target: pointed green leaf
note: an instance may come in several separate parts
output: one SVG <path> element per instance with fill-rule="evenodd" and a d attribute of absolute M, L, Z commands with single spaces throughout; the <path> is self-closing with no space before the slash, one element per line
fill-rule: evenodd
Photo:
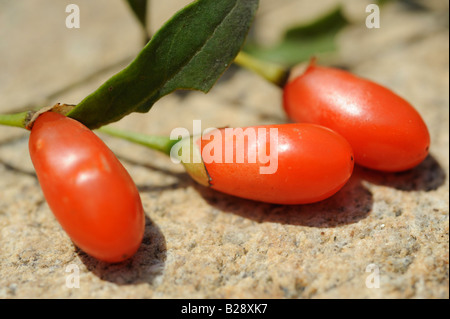
<path fill-rule="evenodd" d="M 159 30 L 131 64 L 123 70 L 108 80 L 97 90 L 82 101 L 67 115 L 80 121 L 92 129 L 118 120 L 132 112 L 147 112 L 158 99 L 178 89 L 190 89 L 208 92 L 220 76 L 229 66 L 240 50 L 244 41 L 258 6 L 258 0 L 197 0 L 180 11 Z"/>

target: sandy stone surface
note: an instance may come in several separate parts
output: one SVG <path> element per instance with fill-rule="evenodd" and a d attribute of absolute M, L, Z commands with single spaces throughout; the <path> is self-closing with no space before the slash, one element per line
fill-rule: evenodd
<path fill-rule="evenodd" d="M 161 154 L 127 142 L 100 135 L 118 156 L 138 185 L 147 218 L 143 244 L 132 260 L 112 265 L 94 260 L 75 247 L 54 218 L 45 201 L 28 155 L 28 132 L 18 128 L 0 127 L 0 298 L 449 298 L 449 181 L 449 92 L 448 1 L 419 1 L 426 8 L 419 10 L 397 3 L 388 4 L 381 11 L 381 29 L 366 29 L 365 24 L 365 7 L 370 1 L 341 1 L 352 24 L 338 36 L 339 50 L 333 59 L 334 63 L 387 86 L 411 102 L 422 115 L 430 130 L 432 141 L 430 155 L 422 164 L 410 171 L 396 174 L 381 173 L 357 167 L 349 183 L 336 195 L 320 203 L 296 206 L 262 204 L 225 195 L 195 184 L 182 168 Z M 75 104 L 128 63 L 141 47 L 142 32 L 123 2 L 118 0 L 26 1 L 0 1 L 0 113 L 11 112 L 59 102 Z M 118 127 L 151 134 L 169 134 L 174 127 L 192 128 L 192 120 L 202 119 L 202 128 L 287 122 L 281 107 L 281 91 L 253 74 L 233 65 L 208 95 L 198 92 L 174 94 L 161 99 L 148 114 L 132 114 L 114 125 Z M 339 1 L 282 0 L 277 2 L 263 0 L 252 33 L 261 43 L 275 43 L 285 28 L 293 23 L 310 20 Z M 188 1 L 156 1 L 149 15 L 153 31 Z M 65 27 L 65 5 L 76 2 L 81 8 L 81 29 L 70 30 Z M 69 288 L 66 283 L 74 268 L 79 270 L 80 288 Z M 379 273 L 379 288 L 371 286 L 377 269 Z"/>

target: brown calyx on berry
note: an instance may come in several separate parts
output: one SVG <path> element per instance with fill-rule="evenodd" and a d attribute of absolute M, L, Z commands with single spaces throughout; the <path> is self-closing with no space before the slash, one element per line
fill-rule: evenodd
<path fill-rule="evenodd" d="M 56 105 L 44 107 L 40 109 L 37 111 L 32 111 L 28 112 L 27 118 L 25 120 L 25 128 L 29 130 L 31 130 L 36 119 L 42 114 L 46 112 L 53 112 L 58 113 L 64 115 L 68 114 L 76 105 L 67 104 L 63 104 L 57 103 Z"/>

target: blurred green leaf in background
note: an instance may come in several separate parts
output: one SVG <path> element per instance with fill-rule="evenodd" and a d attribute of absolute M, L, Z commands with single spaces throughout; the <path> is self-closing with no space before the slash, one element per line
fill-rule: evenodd
<path fill-rule="evenodd" d="M 245 52 L 259 59 L 281 64 L 287 67 L 291 67 L 299 63 L 309 59 L 313 56 L 322 53 L 333 52 L 336 48 L 335 37 L 340 30 L 348 24 L 348 21 L 343 14 L 341 7 L 337 7 L 324 15 L 308 23 L 293 27 L 287 30 L 279 43 L 271 47 L 264 47 L 255 43 L 248 42 L 244 49 Z"/>

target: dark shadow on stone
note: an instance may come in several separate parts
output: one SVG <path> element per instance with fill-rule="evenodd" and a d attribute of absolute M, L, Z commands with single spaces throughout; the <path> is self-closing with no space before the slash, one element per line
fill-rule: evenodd
<path fill-rule="evenodd" d="M 5 169 L 10 172 L 18 174 L 27 175 L 36 179 L 37 179 L 37 176 L 34 170 L 28 170 L 15 165 L 15 164 L 4 160 L 0 158 L 0 165 L 4 166 Z M 0 146 L 4 146 L 8 145 L 11 147 L 19 147 L 18 144 L 23 144 L 24 142 L 28 143 L 28 140 L 29 136 L 27 135 L 21 135 L 19 136 L 14 136 L 6 139 L 2 141 L 0 141 Z"/>
<path fill-rule="evenodd" d="M 144 237 L 141 246 L 135 255 L 131 258 L 122 262 L 113 264 L 100 261 L 88 255 L 76 247 L 77 253 L 86 268 L 101 279 L 107 281 L 120 285 L 133 285 L 141 283 L 145 283 L 152 284 L 155 278 L 162 274 L 165 264 L 167 251 L 165 239 L 159 227 L 155 224 L 146 216 L 146 223 Z"/>
<path fill-rule="evenodd" d="M 235 75 L 235 74 L 242 68 L 233 63 L 229 66 L 229 67 L 221 76 L 218 80 L 216 84 L 216 85 L 222 83 L 227 82 L 233 79 Z"/>
<path fill-rule="evenodd" d="M 3 165 L 5 168 L 7 170 L 17 174 L 21 174 L 29 176 L 34 178 L 37 179 L 37 176 L 35 172 L 33 171 L 29 171 L 15 166 L 2 160 L 0 160 L 0 165 Z"/>
<path fill-rule="evenodd" d="M 191 186 L 195 183 L 189 175 L 185 171 L 177 172 L 161 167 L 146 163 L 142 163 L 136 160 L 127 157 L 123 155 L 116 155 L 120 160 L 125 161 L 132 165 L 143 167 L 152 171 L 155 171 L 168 176 L 175 177 L 177 181 L 169 184 L 163 185 L 145 184 L 141 184 L 137 185 L 139 192 L 147 193 L 158 192 L 168 190 L 172 190 L 184 188 Z M 182 163 L 178 165 L 182 167 Z"/>
<path fill-rule="evenodd" d="M 180 175 L 176 177 L 178 181 L 170 184 L 164 185 L 142 184 L 137 185 L 137 187 L 140 193 L 147 193 L 158 192 L 168 190 L 172 190 L 186 188 L 190 186 L 194 183 L 195 183 L 187 173 L 180 173 Z"/>
<path fill-rule="evenodd" d="M 156 171 L 161 173 L 165 175 L 172 176 L 181 179 L 187 174 L 184 172 L 175 172 L 171 170 L 153 165 L 152 164 L 144 163 L 138 161 L 130 158 L 122 154 L 118 155 L 116 155 L 121 161 L 125 161 L 133 165 L 143 167 L 152 171 Z"/>
<path fill-rule="evenodd" d="M 432 191 L 437 189 L 445 183 L 446 179 L 446 174 L 442 167 L 432 155 L 429 155 L 423 162 L 411 170 L 395 173 L 389 173 L 372 170 L 364 168 L 361 168 L 361 173 L 362 179 L 366 180 L 372 184 L 390 187 L 400 190 L 407 191 Z"/>
<path fill-rule="evenodd" d="M 291 225 L 298 225 L 310 227 L 325 228 L 336 227 L 345 225 L 355 223 L 367 217 L 372 210 L 373 202 L 373 197 L 371 192 L 363 185 L 359 173 L 355 172 L 349 181 L 338 193 L 327 199 L 317 203 L 301 205 L 280 205 L 268 204 L 242 199 L 228 195 L 209 189 L 196 186 L 197 190 L 209 204 L 224 212 L 231 213 L 261 223 L 267 222 Z"/>
<path fill-rule="evenodd" d="M 259 112 L 257 116 L 258 116 L 259 120 L 263 121 L 267 121 L 269 120 L 273 122 L 274 123 L 286 123 L 287 121 L 287 119 L 285 117 L 276 115 L 277 114 L 272 114 L 265 112 Z"/>
<path fill-rule="evenodd" d="M 192 91 L 193 93 L 193 90 L 183 89 L 179 89 L 175 91 L 174 90 L 173 94 L 182 100 L 189 96 Z"/>

